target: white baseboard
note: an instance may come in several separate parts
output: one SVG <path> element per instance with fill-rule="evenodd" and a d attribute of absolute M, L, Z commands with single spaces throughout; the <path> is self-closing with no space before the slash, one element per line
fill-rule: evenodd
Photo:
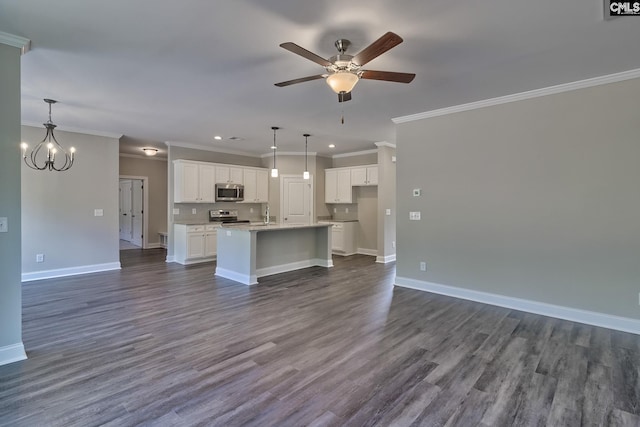
<path fill-rule="evenodd" d="M 37 280 L 68 276 L 84 274 L 121 269 L 121 265 L 119 261 L 110 263 L 99 264 L 79 266 L 59 269 L 38 271 L 39 272 L 22 273 L 21 278 L 22 282 L 27 282 Z"/>
<path fill-rule="evenodd" d="M 160 244 L 162 243 L 148 243 L 146 249 L 151 249 L 160 248 L 164 247 Z"/>
<path fill-rule="evenodd" d="M 396 276 L 395 285 L 478 302 L 508 308 L 551 317 L 597 326 L 636 334 L 640 334 L 640 320 L 602 313 L 561 306 L 540 302 L 467 289 Z"/>
<path fill-rule="evenodd" d="M 165 261 L 166 263 L 170 263 L 175 262 L 175 256 L 171 255 L 173 256 L 167 256 Z"/>
<path fill-rule="evenodd" d="M 393 255 L 381 256 L 377 256 L 376 259 L 376 263 L 387 263 L 396 261 L 396 254 L 391 254 Z"/>
<path fill-rule="evenodd" d="M 333 262 L 330 260 L 316 258 L 314 259 L 306 260 L 289 263 L 280 265 L 272 266 L 256 269 L 256 276 L 259 277 L 267 276 L 306 268 L 314 266 L 333 267 Z"/>
<path fill-rule="evenodd" d="M 370 249 L 362 248 L 358 248 L 357 251 L 358 254 L 360 254 L 372 256 L 377 256 L 378 252 L 376 249 Z"/>
<path fill-rule="evenodd" d="M 0 366 L 3 365 L 27 359 L 26 353 L 22 342 L 14 344 L 8 346 L 0 347 Z"/>
<path fill-rule="evenodd" d="M 216 266 L 215 275 L 225 278 L 247 285 L 254 285 L 258 283 L 257 276 L 249 275 L 240 273 L 226 269 L 221 268 Z"/>

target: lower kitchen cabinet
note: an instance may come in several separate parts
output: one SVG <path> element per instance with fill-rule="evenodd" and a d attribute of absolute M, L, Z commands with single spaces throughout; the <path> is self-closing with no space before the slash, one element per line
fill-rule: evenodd
<path fill-rule="evenodd" d="M 217 252 L 217 225 L 196 225 L 174 224 L 174 255 L 175 261 L 181 264 L 190 264 L 210 261 L 215 259 Z"/>
<path fill-rule="evenodd" d="M 322 221 L 318 221 L 322 223 L 331 223 L 332 227 L 331 231 L 332 235 L 332 252 L 337 255 L 347 256 L 352 255 L 357 253 L 356 230 L 357 222 L 344 222 Z"/>

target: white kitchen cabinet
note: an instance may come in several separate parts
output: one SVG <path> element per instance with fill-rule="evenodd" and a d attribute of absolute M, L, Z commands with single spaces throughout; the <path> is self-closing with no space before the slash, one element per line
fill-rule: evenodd
<path fill-rule="evenodd" d="M 239 167 L 227 166 L 216 166 L 216 183 L 224 183 L 243 184 L 243 168 Z"/>
<path fill-rule="evenodd" d="M 351 171 L 348 167 L 344 169 L 329 169 L 325 170 L 325 203 L 352 203 Z"/>
<path fill-rule="evenodd" d="M 244 169 L 244 174 L 243 178 L 244 182 L 244 199 L 243 203 L 268 203 L 269 195 L 268 188 L 269 178 L 267 170 L 257 169 Z"/>
<path fill-rule="evenodd" d="M 369 166 L 356 167 L 351 169 L 351 186 L 361 186 L 378 185 L 378 165 L 371 165 Z"/>
<path fill-rule="evenodd" d="M 216 258 L 217 250 L 217 225 L 196 225 L 174 224 L 174 251 L 175 261 L 183 265 L 210 261 Z"/>
<path fill-rule="evenodd" d="M 321 223 L 331 223 L 332 227 L 331 231 L 332 235 L 332 252 L 337 255 L 346 256 L 357 253 L 356 230 L 357 222 L 353 221 L 347 222 L 319 221 Z"/>
<path fill-rule="evenodd" d="M 206 202 L 211 203 L 215 202 L 215 168 L 212 164 L 179 160 L 174 161 L 174 203 L 202 203 Z"/>

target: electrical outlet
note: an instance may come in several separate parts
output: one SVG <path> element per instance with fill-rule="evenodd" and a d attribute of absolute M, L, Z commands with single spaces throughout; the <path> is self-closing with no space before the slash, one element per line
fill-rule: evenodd
<path fill-rule="evenodd" d="M 196 208 L 192 208 L 192 214 L 195 214 L 193 215 L 197 214 L 197 209 Z"/>
<path fill-rule="evenodd" d="M 250 208 L 250 213 L 253 213 L 254 211 L 254 209 L 252 208 Z"/>
<path fill-rule="evenodd" d="M 345 213 L 349 213 L 349 208 L 347 208 L 349 207 L 345 208 Z"/>
<path fill-rule="evenodd" d="M 415 189 L 413 189 L 413 195 L 414 197 L 418 197 L 421 196 L 421 189 L 417 188 Z"/>
<path fill-rule="evenodd" d="M 333 210 L 334 213 L 337 213 L 337 208 L 334 207 Z"/>
<path fill-rule="evenodd" d="M 385 211 L 385 215 L 388 216 L 392 215 L 391 214 L 391 209 L 386 209 Z"/>
<path fill-rule="evenodd" d="M 36 261 L 37 263 L 41 263 L 44 262 L 44 254 L 36 254 Z"/>
<path fill-rule="evenodd" d="M 421 218 L 421 214 L 418 210 L 418 212 L 410 212 L 409 215 L 409 219 L 412 220 L 420 220 Z"/>
<path fill-rule="evenodd" d="M 0 217 L 0 232 L 8 232 L 8 218 L 6 217 Z"/>
<path fill-rule="evenodd" d="M 173 208 L 173 215 L 179 215 L 180 213 L 180 212 L 179 208 Z"/>
<path fill-rule="evenodd" d="M 103 209 L 94 209 L 94 215 L 95 217 L 99 217 L 103 216 L 104 212 L 103 213 Z"/>
<path fill-rule="evenodd" d="M 422 271 L 426 271 L 427 269 L 427 267 L 426 262 L 420 262 L 420 270 Z"/>
<path fill-rule="evenodd" d="M 396 248 L 396 242 L 394 241 L 392 241 L 392 248 Z"/>

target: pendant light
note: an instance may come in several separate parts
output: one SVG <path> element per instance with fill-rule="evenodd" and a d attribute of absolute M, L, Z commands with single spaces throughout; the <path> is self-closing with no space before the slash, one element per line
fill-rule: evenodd
<path fill-rule="evenodd" d="M 70 169 L 74 161 L 75 148 L 71 146 L 68 153 L 57 141 L 53 132 L 56 126 L 51 119 L 51 105 L 58 101 L 50 99 L 43 99 L 49 106 L 49 119 L 44 125 L 46 129 L 46 133 L 44 139 L 27 155 L 28 145 L 24 141 L 21 145 L 23 159 L 26 165 L 32 169 L 38 170 L 63 171 Z M 56 167 L 56 154 L 58 154 L 58 159 L 62 159 Z M 46 155 L 42 148 L 47 148 Z"/>
<path fill-rule="evenodd" d="M 280 128 L 275 126 L 271 128 L 273 131 L 274 135 L 274 139 L 272 148 L 273 152 L 273 167 L 271 170 L 271 177 L 276 178 L 278 177 L 278 170 L 276 164 L 276 153 L 277 149 L 276 140 L 276 131 Z"/>
<path fill-rule="evenodd" d="M 308 138 L 311 134 L 302 134 L 305 138 L 305 169 L 303 173 L 303 179 L 307 180 L 310 179 L 310 175 L 308 169 Z"/>

